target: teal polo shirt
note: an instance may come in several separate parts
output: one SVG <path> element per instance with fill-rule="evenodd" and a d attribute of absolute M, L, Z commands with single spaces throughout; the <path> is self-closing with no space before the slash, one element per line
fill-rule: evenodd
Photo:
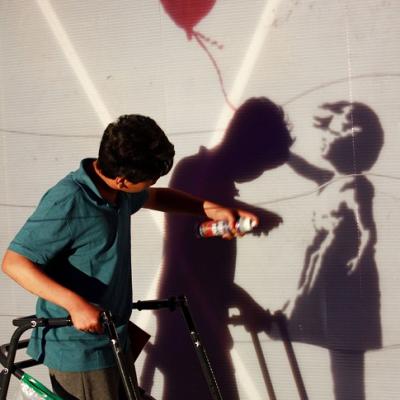
<path fill-rule="evenodd" d="M 120 192 L 117 206 L 112 205 L 102 198 L 97 188 L 87 173 L 86 168 L 94 159 L 86 159 L 81 162 L 80 168 L 66 176 L 46 193 L 33 213 L 11 243 L 8 248 L 26 257 L 38 265 L 52 278 L 103 309 L 111 311 L 114 317 L 123 347 L 127 347 L 127 329 L 126 324 L 131 315 L 132 295 L 131 264 L 131 241 L 130 216 L 142 207 L 148 196 L 148 192 L 128 193 Z M 71 327 L 61 327 L 50 329 L 40 328 L 33 330 L 27 354 L 51 368 L 63 371 L 85 371 L 109 367 L 116 364 L 108 338 L 104 335 L 86 333 Z M 65 317 L 69 314 L 66 310 L 39 297 L 36 308 L 36 316 L 48 318 Z"/>

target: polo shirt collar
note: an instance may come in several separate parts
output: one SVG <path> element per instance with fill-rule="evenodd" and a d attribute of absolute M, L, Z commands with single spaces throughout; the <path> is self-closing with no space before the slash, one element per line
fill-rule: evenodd
<path fill-rule="evenodd" d="M 96 203 L 100 205 L 109 204 L 101 195 L 97 187 L 88 174 L 87 171 L 88 166 L 96 159 L 92 158 L 86 158 L 81 161 L 79 169 L 78 169 L 72 173 L 74 181 L 78 183 L 85 191 L 91 199 L 96 201 Z"/>

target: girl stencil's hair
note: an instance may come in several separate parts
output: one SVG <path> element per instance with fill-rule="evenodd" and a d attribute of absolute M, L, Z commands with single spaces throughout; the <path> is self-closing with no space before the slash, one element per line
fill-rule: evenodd
<path fill-rule="evenodd" d="M 384 133 L 379 119 L 375 112 L 365 104 L 357 102 L 338 101 L 334 103 L 326 103 L 321 106 L 322 109 L 332 112 L 334 114 L 341 114 L 345 113 L 351 135 L 336 140 L 327 158 L 335 167 L 340 172 L 346 174 L 357 174 L 368 170 L 374 165 L 378 158 L 384 142 Z"/>

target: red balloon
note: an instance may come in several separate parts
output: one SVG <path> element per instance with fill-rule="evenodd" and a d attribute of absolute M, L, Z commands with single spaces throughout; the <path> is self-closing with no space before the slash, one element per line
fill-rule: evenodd
<path fill-rule="evenodd" d="M 160 0 L 165 10 L 171 18 L 177 25 L 185 30 L 189 39 L 192 38 L 194 26 L 210 12 L 217 0 Z"/>

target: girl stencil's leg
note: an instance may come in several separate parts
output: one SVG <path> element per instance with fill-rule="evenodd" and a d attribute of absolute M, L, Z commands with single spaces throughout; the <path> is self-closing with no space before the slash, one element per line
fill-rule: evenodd
<path fill-rule="evenodd" d="M 330 350 L 331 369 L 333 378 L 335 399 L 338 400 L 365 400 L 364 361 L 364 351 Z"/>

